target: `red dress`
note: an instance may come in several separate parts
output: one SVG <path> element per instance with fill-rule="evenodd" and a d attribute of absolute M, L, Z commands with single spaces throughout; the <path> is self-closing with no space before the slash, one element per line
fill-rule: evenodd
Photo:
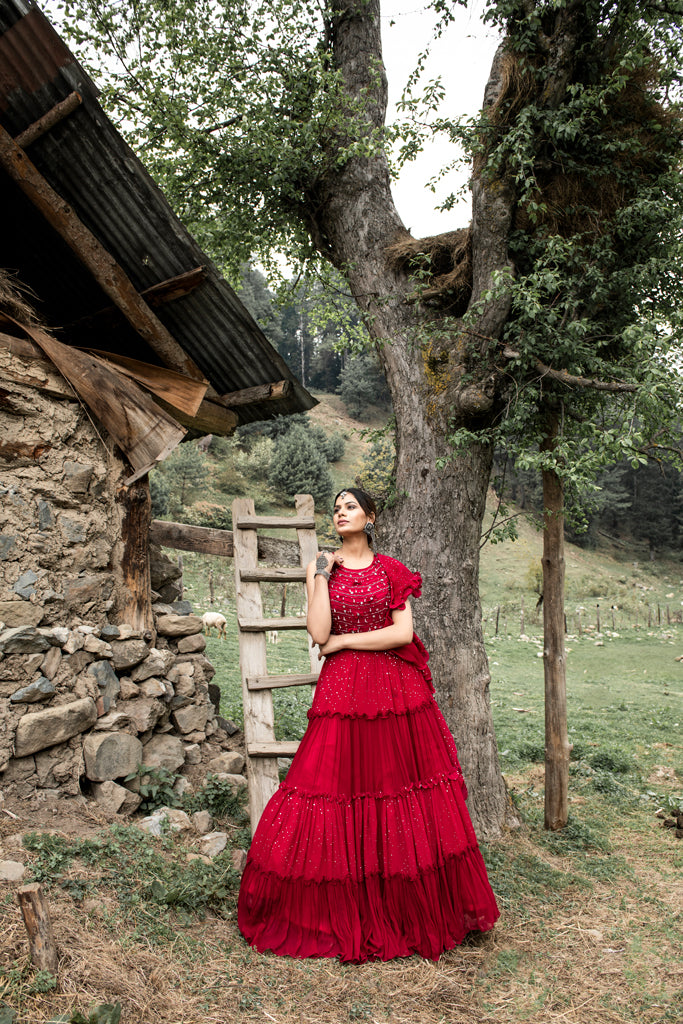
<path fill-rule="evenodd" d="M 415 635 L 411 644 L 386 652 L 343 650 L 326 658 L 309 715 L 309 724 L 287 776 L 266 807 L 253 839 L 239 895 L 238 924 L 246 940 L 260 951 L 299 957 L 338 957 L 344 961 L 387 960 L 416 953 L 431 960 L 461 942 L 470 930 L 490 930 L 499 914 L 465 803 L 467 793 L 452 737 L 433 696 L 425 649 Z M 421 578 L 393 559 L 377 554 L 368 569 L 335 568 L 329 585 L 333 634 L 371 631 L 391 623 L 391 610 L 404 607 L 408 596 L 420 596 Z"/>

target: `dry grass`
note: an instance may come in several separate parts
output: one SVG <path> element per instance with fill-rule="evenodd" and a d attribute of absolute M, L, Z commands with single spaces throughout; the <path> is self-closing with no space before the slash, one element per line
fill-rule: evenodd
<path fill-rule="evenodd" d="M 388 1024 L 468 1024 L 472 1021 L 589 1024 L 655 1024 L 676 1019 L 672 1002 L 683 990 L 683 965 L 680 960 L 681 879 L 679 870 L 683 845 L 659 826 L 650 809 L 611 819 L 611 852 L 554 853 L 539 842 L 533 826 L 509 835 L 488 850 L 492 879 L 500 895 L 503 916 L 492 934 L 471 937 L 464 945 L 444 955 L 437 964 L 415 958 L 358 966 L 323 960 L 302 961 L 260 955 L 244 945 L 233 920 L 214 917 L 178 928 L 171 943 L 155 937 L 151 914 L 149 930 L 131 927 L 111 891 L 78 903 L 56 885 L 48 891 L 60 958 L 58 991 L 31 995 L 27 941 L 10 885 L 2 911 L 2 963 L 23 974 L 23 984 L 8 987 L 4 999 L 20 1011 L 17 1024 L 40 1024 L 76 1008 L 119 1001 L 123 1008 L 122 1021 L 149 1024 L 223 1024 L 227 1021 L 327 1024 L 356 1020 Z M 74 873 L 97 870 L 73 865 Z"/>

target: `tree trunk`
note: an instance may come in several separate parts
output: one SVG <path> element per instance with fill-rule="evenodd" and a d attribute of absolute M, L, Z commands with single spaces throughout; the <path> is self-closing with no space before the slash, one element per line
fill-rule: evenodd
<path fill-rule="evenodd" d="M 309 231 L 319 251 L 344 273 L 383 362 L 396 416 L 396 504 L 380 521 L 388 541 L 385 550 L 424 575 L 423 599 L 415 605 L 417 628 L 430 653 L 437 697 L 458 745 L 465 777 L 470 788 L 470 809 L 476 829 L 487 839 L 499 835 L 504 822 L 517 823 L 500 771 L 489 699 L 489 675 L 483 640 L 478 584 L 480 535 L 493 454 L 490 446 L 474 444 L 456 454 L 447 439 L 455 425 L 485 426 L 493 404 L 484 379 L 470 380 L 466 363 L 471 335 L 459 330 L 457 321 L 437 313 L 430 319 L 428 341 L 421 335 L 424 313 L 410 297 L 415 287 L 407 272 L 391 268 L 385 249 L 398 237 L 409 237 L 391 197 L 389 169 L 384 152 L 379 148 L 374 155 L 329 162 L 334 168 L 319 181 L 308 205 Z M 378 0 L 336 0 L 330 26 L 334 57 L 351 100 L 361 102 L 369 133 L 382 129 L 386 106 L 386 81 L 382 72 Z M 491 287 L 492 273 L 507 267 L 508 191 L 499 181 L 475 187 L 473 255 L 473 302 Z M 505 297 L 481 303 L 472 327 L 489 341 L 501 331 L 510 306 Z M 493 103 L 500 79 L 498 62 L 486 100 Z M 334 142 L 330 144 L 330 158 L 335 157 Z"/>
<path fill-rule="evenodd" d="M 542 566 L 543 570 L 544 665 L 545 693 L 545 828 L 555 830 L 565 827 L 568 819 L 568 775 L 570 751 L 567 729 L 566 676 L 566 662 L 564 636 L 564 512 L 562 483 L 554 469 L 543 470 L 544 529 Z M 552 449 L 555 440 L 552 435 L 546 442 L 546 447 Z M 557 429 L 556 420 L 553 424 L 553 436 Z"/>

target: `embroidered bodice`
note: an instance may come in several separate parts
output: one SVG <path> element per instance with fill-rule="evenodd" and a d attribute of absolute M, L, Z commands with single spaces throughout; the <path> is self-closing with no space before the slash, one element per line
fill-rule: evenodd
<path fill-rule="evenodd" d="M 329 589 L 332 618 L 332 633 L 339 635 L 344 634 L 366 632 L 382 628 L 386 625 L 390 607 L 391 590 L 389 579 L 376 556 L 370 566 L 360 569 L 348 569 L 341 565 L 336 566 L 330 580 Z"/>

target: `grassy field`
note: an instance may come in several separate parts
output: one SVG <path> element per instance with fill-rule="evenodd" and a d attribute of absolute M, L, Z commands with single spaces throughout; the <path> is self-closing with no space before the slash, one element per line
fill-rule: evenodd
<path fill-rule="evenodd" d="M 683 599 L 683 566 L 630 560 L 616 547 L 599 553 L 568 548 L 568 707 L 572 751 L 569 826 L 556 834 L 543 830 L 543 673 L 535 585 L 541 538 L 524 520 L 518 542 L 483 549 L 482 589 L 494 719 L 503 773 L 523 824 L 482 849 L 502 914 L 493 932 L 473 937 L 434 964 L 417 958 L 360 966 L 327 961 L 299 961 L 260 955 L 245 946 L 234 921 L 239 877 L 232 867 L 233 853 L 249 843 L 244 811 L 215 784 L 190 800 L 188 810 L 206 805 L 229 837 L 228 849 L 208 864 L 196 859 L 196 840 L 186 834 L 151 839 L 129 824 L 110 825 L 87 804 L 67 812 L 65 800 L 36 821 L 19 807 L 20 820 L 0 816 L 0 853 L 11 858 L 17 831 L 21 830 L 28 873 L 47 889 L 60 956 L 59 979 L 32 969 L 11 883 L 0 896 L 0 1024 L 43 1024 L 60 1020 L 80 1024 L 116 1024 L 114 1005 L 119 1004 L 121 1024 L 225 1024 L 229 1021 L 284 1024 L 472 1024 L 672 1024 L 683 1019 L 683 843 L 655 812 L 683 805 L 683 660 L 683 625 L 675 621 Z M 242 721 L 232 562 L 187 553 L 183 556 L 186 593 L 198 613 L 208 609 L 208 572 L 213 569 L 217 605 L 228 617 L 228 639 L 209 638 L 208 649 L 222 693 L 222 714 Z M 308 670 L 305 634 L 282 633 L 267 647 L 269 672 L 281 674 Z M 276 733 L 281 739 L 302 735 L 310 692 L 276 692 Z M 265 613 L 280 614 L 282 587 L 264 586 Z M 286 595 L 286 615 L 302 611 L 301 587 L 291 586 Z"/>

